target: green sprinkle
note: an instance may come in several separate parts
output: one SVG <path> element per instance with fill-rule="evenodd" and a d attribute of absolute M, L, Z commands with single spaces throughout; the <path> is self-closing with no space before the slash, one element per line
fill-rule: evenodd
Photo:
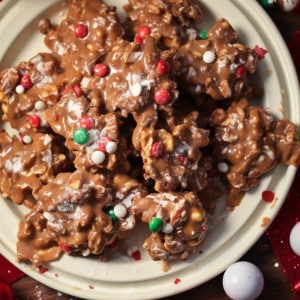
<path fill-rule="evenodd" d="M 84 144 L 88 141 L 89 137 L 89 135 L 88 131 L 82 128 L 81 128 L 77 130 L 76 130 L 73 135 L 73 138 L 76 143 L 80 144 Z"/>
<path fill-rule="evenodd" d="M 106 207 L 108 208 L 103 209 L 104 212 L 111 217 L 112 220 L 114 221 L 118 219 L 114 212 L 114 208 L 110 207 Z"/>
<path fill-rule="evenodd" d="M 158 218 L 155 218 L 149 223 L 149 227 L 152 232 L 156 232 L 160 231 L 163 227 L 164 224 L 162 219 Z"/>
<path fill-rule="evenodd" d="M 207 34 L 208 31 L 206 30 L 200 30 L 199 35 L 203 40 L 207 40 L 208 39 Z"/>

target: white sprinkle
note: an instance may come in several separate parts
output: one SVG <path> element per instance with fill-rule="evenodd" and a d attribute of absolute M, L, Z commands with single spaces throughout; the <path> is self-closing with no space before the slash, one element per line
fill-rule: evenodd
<path fill-rule="evenodd" d="M 207 63 L 213 63 L 215 61 L 216 57 L 215 53 L 211 51 L 206 51 L 203 56 L 203 60 Z"/>
<path fill-rule="evenodd" d="M 58 292 L 57 293 L 58 297 L 62 296 L 62 293 Z"/>
<path fill-rule="evenodd" d="M 220 172 L 225 173 L 227 173 L 229 169 L 228 165 L 224 162 L 222 162 L 218 164 L 218 168 Z"/>
<path fill-rule="evenodd" d="M 25 144 L 29 144 L 32 143 L 32 138 L 30 136 L 26 135 L 24 136 L 23 137 L 23 141 Z"/>
<path fill-rule="evenodd" d="M 35 104 L 35 109 L 39 111 L 42 111 L 46 109 L 46 103 L 43 101 L 37 101 Z"/>
<path fill-rule="evenodd" d="M 137 251 L 138 251 L 139 248 L 135 245 L 131 247 L 133 248 L 132 249 L 133 253 Z"/>
<path fill-rule="evenodd" d="M 119 218 L 123 218 L 125 217 L 127 213 L 127 208 L 123 205 L 121 204 L 117 204 L 114 208 L 114 212 L 117 217 Z"/>
<path fill-rule="evenodd" d="M 112 154 L 116 152 L 117 148 L 117 144 L 114 142 L 110 142 L 106 145 L 106 149 L 107 153 Z"/>
<path fill-rule="evenodd" d="M 131 86 L 130 89 L 133 96 L 137 97 L 141 95 L 142 91 L 142 87 L 140 83 L 138 82 L 137 82 Z"/>
<path fill-rule="evenodd" d="M 103 163 L 105 159 L 105 154 L 101 151 L 95 151 L 92 155 L 92 160 L 94 164 L 98 165 Z"/>
<path fill-rule="evenodd" d="M 17 94 L 23 94 L 25 92 L 25 88 L 21 85 L 18 85 L 15 90 Z"/>
<path fill-rule="evenodd" d="M 163 232 L 167 234 L 171 233 L 173 230 L 173 226 L 171 224 L 167 223 L 166 226 L 165 225 L 162 229 L 162 233 Z"/>
<path fill-rule="evenodd" d="M 127 255 L 131 257 L 133 252 L 131 248 L 127 248 Z"/>

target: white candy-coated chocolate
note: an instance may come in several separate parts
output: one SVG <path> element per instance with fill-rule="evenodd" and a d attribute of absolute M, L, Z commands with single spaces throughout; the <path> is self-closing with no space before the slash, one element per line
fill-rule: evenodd
<path fill-rule="evenodd" d="M 102 164 L 105 160 L 105 154 L 101 151 L 95 151 L 92 155 L 92 159 L 93 163 L 97 165 Z"/>
<path fill-rule="evenodd" d="M 117 204 L 114 208 L 114 212 L 117 217 L 119 218 L 123 218 L 125 217 L 127 213 L 127 208 L 123 205 L 121 204 Z"/>
<path fill-rule="evenodd" d="M 39 111 L 41 111 L 45 110 L 47 106 L 45 102 L 43 101 L 37 101 L 35 104 L 35 109 Z"/>
<path fill-rule="evenodd" d="M 229 169 L 228 165 L 224 162 L 220 162 L 218 165 L 218 167 L 219 171 L 223 173 L 227 173 Z"/>
<path fill-rule="evenodd" d="M 133 96 L 137 97 L 141 95 L 142 91 L 142 87 L 140 83 L 138 82 L 137 82 L 131 86 L 131 92 Z"/>
<path fill-rule="evenodd" d="M 203 56 L 203 58 L 204 62 L 209 63 L 213 63 L 215 61 L 216 57 L 215 53 L 211 51 L 206 51 Z"/>
<path fill-rule="evenodd" d="M 25 92 L 25 88 L 21 85 L 18 85 L 15 90 L 17 94 L 23 94 Z"/>
<path fill-rule="evenodd" d="M 116 152 L 117 148 L 117 144 L 114 142 L 110 142 L 106 145 L 106 149 L 107 153 L 112 154 Z"/>
<path fill-rule="evenodd" d="M 162 229 L 162 233 L 163 232 L 167 234 L 171 233 L 173 230 L 173 226 L 171 224 L 167 223 L 166 226 L 165 225 Z"/>

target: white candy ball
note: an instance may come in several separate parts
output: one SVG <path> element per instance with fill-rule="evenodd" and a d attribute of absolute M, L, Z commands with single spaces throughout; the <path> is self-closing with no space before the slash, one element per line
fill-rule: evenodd
<path fill-rule="evenodd" d="M 114 212 L 117 217 L 120 218 L 124 218 L 127 214 L 127 209 L 124 205 L 120 204 L 117 204 L 114 208 Z"/>
<path fill-rule="evenodd" d="M 290 234 L 290 244 L 292 249 L 296 254 L 300 256 L 300 222 L 293 227 L 293 228 Z"/>
<path fill-rule="evenodd" d="M 101 151 L 95 151 L 92 155 L 92 159 L 93 163 L 97 165 L 102 164 L 105 160 L 105 154 Z"/>
<path fill-rule="evenodd" d="M 173 230 L 173 226 L 171 224 L 167 223 L 166 226 L 165 225 L 162 229 L 162 233 L 163 232 L 167 234 L 171 233 Z"/>
<path fill-rule="evenodd" d="M 213 63 L 215 61 L 216 57 L 215 53 L 211 51 L 206 51 L 203 56 L 203 58 L 204 62 L 209 63 Z"/>
<path fill-rule="evenodd" d="M 116 152 L 117 148 L 117 144 L 114 142 L 110 142 L 106 145 L 106 149 L 107 153 L 112 154 Z"/>
<path fill-rule="evenodd" d="M 29 144 L 32 143 L 32 138 L 30 136 L 26 135 L 22 137 L 22 139 L 25 144 Z"/>
<path fill-rule="evenodd" d="M 224 274 L 223 279 L 223 286 L 226 293 L 231 299 L 236 300 L 253 300 L 257 298 L 261 293 L 263 289 L 264 285 L 264 280 L 263 276 L 261 272 L 254 264 L 247 262 L 237 262 L 229 267 Z"/>
<path fill-rule="evenodd" d="M 281 9 L 287 12 L 294 11 L 300 10 L 299 9 L 300 7 L 299 0 L 281 0 L 283 1 L 278 1 L 278 3 Z"/>
<path fill-rule="evenodd" d="M 131 91 L 132 95 L 137 97 L 141 95 L 142 91 L 142 87 L 140 83 L 138 82 L 137 82 L 131 86 Z"/>
<path fill-rule="evenodd" d="M 228 165 L 224 162 L 222 162 L 218 164 L 218 168 L 220 172 L 225 173 L 227 173 L 229 169 Z"/>
<path fill-rule="evenodd" d="M 18 85 L 15 90 L 17 94 L 23 94 L 25 92 L 25 88 L 21 85 Z"/>
<path fill-rule="evenodd" d="M 35 104 L 35 109 L 39 111 L 42 111 L 46 109 L 46 103 L 42 101 L 37 101 Z"/>

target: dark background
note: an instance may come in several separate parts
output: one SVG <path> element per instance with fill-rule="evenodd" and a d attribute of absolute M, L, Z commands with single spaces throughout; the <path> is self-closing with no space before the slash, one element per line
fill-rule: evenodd
<path fill-rule="evenodd" d="M 278 261 L 266 235 L 264 235 L 249 251 L 241 260 L 249 261 L 258 266 L 264 275 L 265 285 L 263 292 L 257 300 L 294 300 L 296 299 L 292 292 L 284 273 L 279 265 L 277 266 Z M 81 300 L 73 296 L 63 295 L 58 297 L 57 291 L 43 285 L 28 276 L 25 276 L 12 284 L 19 300 L 32 300 L 41 299 L 36 296 L 41 292 L 43 300 L 57 299 L 62 300 Z M 184 299 L 195 300 L 228 300 L 222 286 L 222 281 L 223 273 L 212 280 L 200 286 L 181 294 L 164 299 L 175 300 L 180 300 Z M 276 8 L 267 12 L 271 17 L 283 36 L 286 42 L 291 39 L 296 30 L 300 28 L 300 12 L 296 13 L 285 13 Z"/>

